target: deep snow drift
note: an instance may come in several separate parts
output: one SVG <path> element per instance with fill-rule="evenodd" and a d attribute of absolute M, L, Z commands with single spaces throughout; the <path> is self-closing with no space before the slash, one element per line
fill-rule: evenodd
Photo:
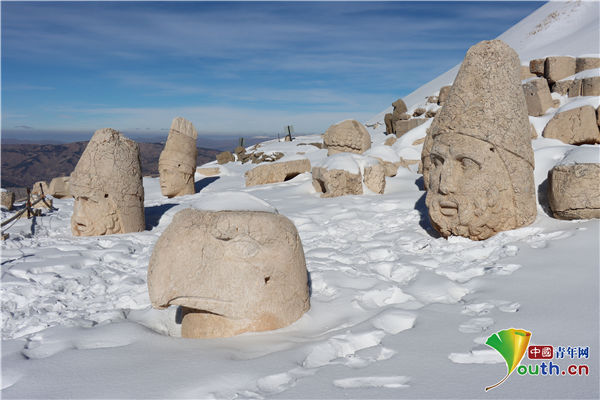
<path fill-rule="evenodd" d="M 254 165 L 233 163 L 222 166 L 219 178 L 196 175 L 197 194 L 169 199 L 162 196 L 157 178 L 144 178 L 147 230 L 141 233 L 93 237 L 72 237 L 69 224 L 73 199 L 54 200 L 58 210 L 32 220 L 20 220 L 8 230 L 12 237 L 2 244 L 2 397 L 7 398 L 317 398 L 482 397 L 597 398 L 599 377 L 599 221 L 562 221 L 551 218 L 545 205 L 546 172 L 556 164 L 599 160 L 598 146 L 570 146 L 556 140 L 540 138 L 533 141 L 539 202 L 537 220 L 528 227 L 501 233 L 480 243 L 463 238 L 440 239 L 428 224 L 421 179 L 414 166 L 399 169 L 397 177 L 387 178 L 385 195 L 370 194 L 323 199 L 314 191 L 308 172 L 283 183 L 245 188 L 243 174 Z M 294 325 L 272 332 L 245 334 L 231 339 L 181 340 L 174 307 L 161 311 L 151 309 L 146 286 L 146 272 L 153 245 L 177 211 L 189 207 L 205 209 L 238 209 L 275 210 L 294 221 L 303 242 L 311 284 L 311 309 Z M 538 56 L 598 53 L 599 3 L 549 3 L 500 36 L 518 51 L 524 63 Z M 572 361 L 590 365 L 590 376 L 512 376 L 498 388 L 484 394 L 484 387 L 496 383 L 506 372 L 502 357 L 482 343 L 491 333 L 512 327 L 531 330 L 533 344 L 590 347 L 589 359 Z M 411 144 L 424 136 L 430 121 L 404 135 L 391 147 L 385 145 L 382 125 L 370 130 L 374 147 L 367 153 L 392 161 L 420 158 L 421 146 Z M 284 152 L 284 161 L 299 157 L 308 158 L 313 166 L 326 163 L 326 151 L 307 144 L 323 140 L 320 136 L 306 136 L 291 142 L 269 141 L 260 145 L 260 152 Z M 425 98 L 453 80 L 454 69 L 407 96 L 408 111 L 425 104 Z M 539 133 L 557 109 L 550 109 L 546 115 L 531 119 Z M 598 98 L 571 99 L 557 94 L 563 108 L 582 100 L 598 106 Z M 349 168 L 364 168 L 365 157 L 357 157 Z M 367 123 L 383 122 L 382 113 Z"/>

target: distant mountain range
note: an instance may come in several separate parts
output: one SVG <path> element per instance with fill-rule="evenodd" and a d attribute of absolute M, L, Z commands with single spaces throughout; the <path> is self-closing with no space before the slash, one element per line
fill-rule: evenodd
<path fill-rule="evenodd" d="M 1 188 L 11 189 L 32 187 L 35 182 L 42 180 L 49 182 L 54 177 L 70 175 L 87 145 L 88 141 L 59 144 L 8 144 L 4 142 L 1 147 Z M 165 143 L 147 143 L 139 142 L 143 176 L 156 176 L 158 172 L 158 159 Z M 200 165 L 215 160 L 216 156 L 221 150 L 198 147 L 197 165 Z M 23 189 L 15 191 L 22 193 Z"/>
<path fill-rule="evenodd" d="M 85 133 L 67 133 L 56 131 L 51 131 L 37 130 L 27 131 L 11 129 L 2 129 L 1 142 L 2 146 L 10 144 L 65 144 L 87 140 L 92 135 Z M 197 146 L 201 148 L 215 149 L 223 151 L 232 151 L 239 143 L 239 138 L 244 136 L 244 146 L 250 146 L 267 140 L 276 138 L 277 135 L 268 136 L 220 135 L 199 135 L 197 142 Z M 139 135 L 124 132 L 125 136 L 139 143 L 164 143 L 167 138 L 167 133 Z"/>

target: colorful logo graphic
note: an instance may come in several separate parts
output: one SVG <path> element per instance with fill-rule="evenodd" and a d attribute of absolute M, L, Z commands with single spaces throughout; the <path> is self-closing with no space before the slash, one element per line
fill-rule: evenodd
<path fill-rule="evenodd" d="M 528 353 L 528 358 L 537 360 L 538 359 L 552 359 L 554 354 L 552 346 L 529 346 Z"/>
<path fill-rule="evenodd" d="M 520 329 L 514 329 L 509 329 L 500 331 L 488 337 L 486 344 L 500 353 L 505 360 L 507 367 L 507 374 L 503 379 L 494 385 L 485 388 L 485 391 L 491 390 L 504 382 L 518 366 L 520 362 L 526 353 L 531 336 L 531 332 Z"/>

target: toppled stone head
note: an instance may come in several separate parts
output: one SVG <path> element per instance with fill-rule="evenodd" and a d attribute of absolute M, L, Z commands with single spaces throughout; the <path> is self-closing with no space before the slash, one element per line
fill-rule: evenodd
<path fill-rule="evenodd" d="M 191 122 L 181 117 L 178 117 L 173 120 L 164 149 L 161 153 L 159 160 L 160 185 L 162 194 L 170 198 L 181 195 L 194 194 L 194 175 L 196 167 L 197 149 L 196 144 L 197 136 L 197 132 Z"/>
<path fill-rule="evenodd" d="M 275 213 L 252 211 L 205 211 L 186 209 L 176 214 L 172 222 L 157 241 L 150 260 L 148 272 L 148 288 L 153 307 L 161 309 L 173 305 L 184 306 L 186 311 L 182 323 L 182 336 L 204 338 L 233 336 L 246 332 L 272 330 L 284 327 L 300 318 L 310 308 L 306 265 L 301 241 L 293 223 L 285 217 Z"/>
<path fill-rule="evenodd" d="M 336 124 L 332 125 L 328 128 L 323 137 L 324 143 L 327 147 L 328 151 L 328 156 L 343 152 L 347 152 L 360 154 L 363 153 L 371 147 L 371 136 L 363 125 L 359 122 L 355 120 L 346 120 Z"/>
<path fill-rule="evenodd" d="M 517 53 L 500 40 L 481 42 L 469 49 L 446 101 L 434 120 L 424 144 L 422 156 L 423 172 L 427 194 L 426 201 L 432 226 L 445 237 L 457 235 L 477 240 L 485 239 L 500 231 L 512 229 L 533 223 L 536 215 L 535 189 L 533 175 L 534 161 L 530 138 L 530 129 L 525 99 L 520 83 L 520 63 Z"/>
<path fill-rule="evenodd" d="M 135 232 L 145 230 L 144 207 L 144 193 L 138 144 L 122 135 L 114 129 L 106 128 L 95 132 L 71 175 L 70 182 L 71 195 L 75 198 L 71 226 L 73 236 L 93 236 L 120 233 Z"/>

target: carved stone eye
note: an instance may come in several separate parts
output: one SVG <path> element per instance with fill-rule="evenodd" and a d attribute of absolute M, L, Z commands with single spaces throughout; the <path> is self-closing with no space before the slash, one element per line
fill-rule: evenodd
<path fill-rule="evenodd" d="M 464 169 L 479 168 L 479 164 L 475 161 L 467 157 L 463 157 L 460 161 Z"/>
<path fill-rule="evenodd" d="M 430 156 L 432 164 L 437 167 L 441 166 L 442 165 L 444 161 L 443 158 L 442 158 L 437 155 L 433 154 Z"/>

